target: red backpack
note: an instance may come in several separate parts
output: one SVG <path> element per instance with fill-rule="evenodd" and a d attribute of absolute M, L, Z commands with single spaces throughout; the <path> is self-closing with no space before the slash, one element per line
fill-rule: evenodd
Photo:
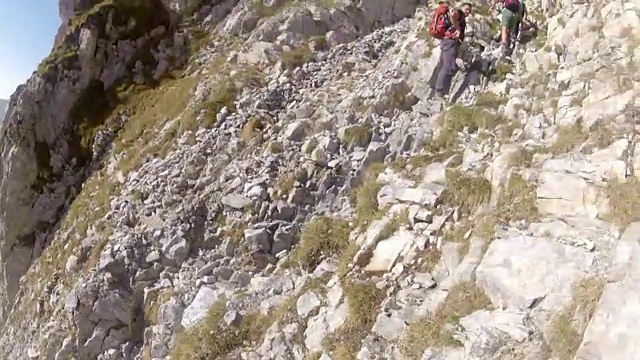
<path fill-rule="evenodd" d="M 504 8 L 505 8 L 517 14 L 521 13 L 520 12 L 520 1 L 518 0 L 505 0 L 504 3 Z"/>
<path fill-rule="evenodd" d="M 432 37 L 438 39 L 443 39 L 447 31 L 451 26 L 451 21 L 449 15 L 450 8 L 448 4 L 442 3 L 436 9 L 431 22 L 429 30 Z"/>

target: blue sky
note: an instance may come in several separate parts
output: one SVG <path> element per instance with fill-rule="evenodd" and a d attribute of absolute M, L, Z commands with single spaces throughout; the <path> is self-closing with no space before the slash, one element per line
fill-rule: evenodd
<path fill-rule="evenodd" d="M 18 85 L 24 82 L 37 67 L 41 60 L 47 56 L 50 52 L 57 29 L 60 22 L 58 10 L 58 0 L 0 0 L 0 98 L 8 99 Z"/>

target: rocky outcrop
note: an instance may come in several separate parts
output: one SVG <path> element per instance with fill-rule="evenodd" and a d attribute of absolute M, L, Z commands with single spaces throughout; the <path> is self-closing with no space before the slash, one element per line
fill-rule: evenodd
<path fill-rule="evenodd" d="M 3 119 L 7 109 L 8 105 L 8 100 L 0 99 L 0 119 Z"/>
<path fill-rule="evenodd" d="M 185 58 L 179 35 L 173 38 L 169 10 L 159 2 L 133 6 L 109 3 L 84 8 L 74 7 L 63 9 L 63 17 L 74 11 L 77 15 L 67 20 L 73 24 L 65 32 L 61 41 L 32 77 L 13 94 L 4 125 L 1 142 L 3 162 L 0 177 L 0 188 L 2 192 L 0 221 L 3 239 L 0 256 L 3 266 L 1 291 L 3 318 L 18 289 L 18 281 L 49 241 L 56 224 L 88 175 L 88 167 L 92 157 L 90 145 L 97 128 L 105 122 L 107 113 L 115 106 L 117 87 L 131 82 L 137 65 L 141 63 L 147 79 L 156 80 L 170 67 L 165 62 L 171 62 L 170 66 L 179 65 Z"/>
<path fill-rule="evenodd" d="M 122 8 L 110 2 L 62 2 L 60 14 L 65 21 L 56 48 L 34 76 L 13 95 L 2 139 L 0 169 L 4 318 L 0 340 L 0 359 L 82 359 L 474 359 L 627 358 L 636 354 L 623 336 L 634 324 L 613 313 L 621 308 L 625 319 L 634 319 L 634 301 L 621 301 L 634 287 L 633 255 L 640 212 L 640 188 L 634 174 L 640 163 L 634 133 L 633 101 L 638 91 L 632 70 L 637 27 L 620 25 L 639 21 L 620 3 L 530 4 L 540 29 L 525 32 L 525 40 L 511 60 L 498 58 L 490 43 L 492 22 L 481 6 L 469 22 L 469 67 L 456 77 L 450 104 L 430 99 L 430 84 L 438 64 L 439 48 L 424 32 L 431 14 L 413 1 L 340 2 L 230 1 L 218 2 L 163 2 L 161 7 Z M 478 59 L 497 61 L 498 66 L 483 74 Z"/>

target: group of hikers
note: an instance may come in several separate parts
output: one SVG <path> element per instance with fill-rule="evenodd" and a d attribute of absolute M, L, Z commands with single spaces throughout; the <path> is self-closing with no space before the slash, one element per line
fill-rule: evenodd
<path fill-rule="evenodd" d="M 441 56 L 441 67 L 437 76 L 433 94 L 437 99 L 444 100 L 449 89 L 453 78 L 457 71 L 464 67 L 464 63 L 459 57 L 459 49 L 465 37 L 466 19 L 473 12 L 473 6 L 470 2 L 466 2 L 457 7 L 452 9 L 447 2 L 441 2 L 435 11 L 432 18 L 429 30 L 432 37 L 440 40 Z M 495 0 L 491 3 L 489 13 L 493 14 L 497 13 L 500 23 L 500 33 L 492 40 L 500 43 L 502 52 L 505 56 L 509 56 L 513 50 L 512 42 L 517 41 L 522 23 L 526 21 L 527 11 L 524 0 Z"/>

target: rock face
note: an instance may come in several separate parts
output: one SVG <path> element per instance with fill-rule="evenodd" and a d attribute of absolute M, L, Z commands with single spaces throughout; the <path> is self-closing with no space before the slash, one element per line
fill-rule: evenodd
<path fill-rule="evenodd" d="M 3 119 L 7 109 L 8 105 L 8 100 L 0 99 L 0 119 Z"/>
<path fill-rule="evenodd" d="M 637 316 L 635 258 L 640 217 L 640 153 L 633 135 L 638 112 L 638 4 L 613 2 L 531 3 L 530 10 L 539 27 L 523 31 L 523 40 L 510 61 L 500 58 L 490 42 L 493 19 L 480 8 L 470 20 L 463 58 L 469 66 L 456 75 L 448 103 L 430 98 L 430 88 L 438 69 L 439 47 L 425 35 L 431 11 L 408 0 L 344 2 L 150 0 L 138 2 L 61 0 L 61 26 L 51 54 L 11 98 L 0 137 L 0 359 L 310 359 L 471 359 L 632 358 L 638 352 L 630 336 Z M 485 61 L 499 64 L 484 75 L 479 66 Z"/>
<path fill-rule="evenodd" d="M 147 53 L 158 67 L 162 66 L 161 52 L 151 42 L 168 37 L 164 34 L 170 30 L 169 12 L 160 2 L 131 8 L 120 5 L 101 4 L 81 17 L 83 22 L 67 30 L 62 41 L 42 63 L 37 74 L 32 77 L 13 94 L 0 146 L 4 159 L 0 176 L 0 189 L 4 195 L 0 201 L 0 221 L 3 238 L 0 257 L 3 264 L 2 305 L 4 311 L 17 292 L 19 279 L 50 240 L 49 230 L 58 221 L 65 206 L 73 197 L 86 177 L 91 158 L 91 150 L 87 146 L 94 129 L 104 121 L 97 113 L 106 111 L 116 86 L 126 81 L 141 55 Z M 179 63 L 182 49 L 176 47 L 169 50 Z M 92 6 L 84 8 L 72 7 L 64 11 L 84 11 Z M 128 28 L 118 28 L 127 24 L 118 22 L 129 21 Z"/>

